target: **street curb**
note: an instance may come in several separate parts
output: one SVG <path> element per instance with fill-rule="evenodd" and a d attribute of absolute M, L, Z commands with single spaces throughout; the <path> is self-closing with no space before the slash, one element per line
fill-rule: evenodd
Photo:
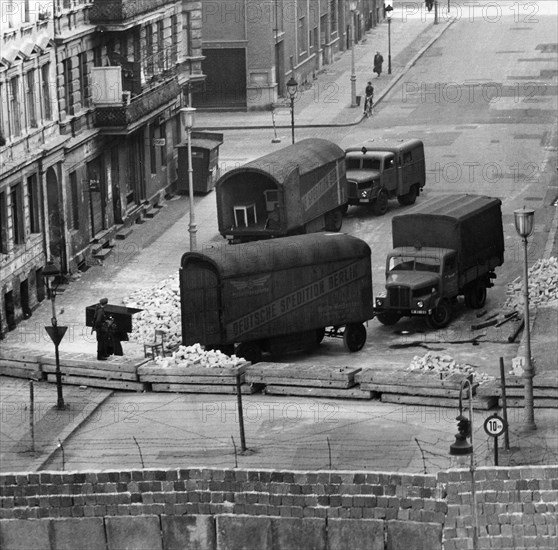
<path fill-rule="evenodd" d="M 58 441 L 61 441 L 63 445 L 72 435 L 80 429 L 82 425 L 90 419 L 95 413 L 114 393 L 114 391 L 110 391 L 101 397 L 103 398 L 97 400 L 93 409 L 85 416 L 79 415 L 81 420 L 72 422 L 61 432 L 56 442 L 52 442 L 47 448 L 47 451 L 41 455 L 42 456 L 29 465 L 29 470 L 38 471 L 44 470 L 47 465 L 53 460 L 55 455 L 58 451 L 59 445 Z"/>
<path fill-rule="evenodd" d="M 379 95 L 378 99 L 375 101 L 374 106 L 378 105 L 381 101 L 393 88 L 401 79 L 416 63 L 424 54 L 446 31 L 457 19 L 453 16 L 445 25 L 404 67 L 401 72 Z M 255 125 L 251 126 L 203 126 L 199 129 L 210 131 L 225 130 L 256 130 L 269 129 L 270 125 Z M 297 124 L 297 128 L 318 128 L 341 127 L 350 127 L 355 126 L 361 123 L 365 116 L 361 115 L 357 121 L 346 123 L 301 124 Z M 275 129 L 290 129 L 291 125 L 276 125 Z"/>

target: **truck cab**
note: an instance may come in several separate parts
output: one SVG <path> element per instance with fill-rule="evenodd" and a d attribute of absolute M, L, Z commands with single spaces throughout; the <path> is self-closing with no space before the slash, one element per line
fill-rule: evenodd
<path fill-rule="evenodd" d="M 425 173 L 424 147 L 422 141 L 415 139 L 405 141 L 395 142 L 370 140 L 359 146 L 349 147 L 345 152 L 346 173 L 348 184 L 348 203 L 352 205 L 369 204 L 376 215 L 383 215 L 387 210 L 389 198 L 397 198 L 401 205 L 412 205 L 424 186 L 426 178 Z"/>

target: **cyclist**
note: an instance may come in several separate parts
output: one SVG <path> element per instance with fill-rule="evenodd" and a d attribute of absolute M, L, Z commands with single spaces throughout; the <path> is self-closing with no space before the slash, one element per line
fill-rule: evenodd
<path fill-rule="evenodd" d="M 369 80 L 365 90 L 365 95 L 364 114 L 368 116 L 371 114 L 373 105 L 373 100 L 374 88 Z"/>

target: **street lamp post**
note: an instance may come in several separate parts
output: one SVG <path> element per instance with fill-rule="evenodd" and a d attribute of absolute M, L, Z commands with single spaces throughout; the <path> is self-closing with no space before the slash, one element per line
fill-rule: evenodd
<path fill-rule="evenodd" d="M 392 74 L 391 51 L 391 22 L 393 11 L 393 4 L 392 0 L 387 0 L 385 9 L 386 11 L 386 16 L 388 20 L 388 74 Z"/>
<path fill-rule="evenodd" d="M 294 110 L 294 102 L 297 91 L 298 86 L 298 82 L 297 82 L 292 75 L 286 85 L 288 94 L 290 99 L 291 118 L 291 122 L 292 144 L 296 143 L 295 142 L 295 133 Z"/>
<path fill-rule="evenodd" d="M 55 286 L 55 280 L 60 274 L 60 269 L 54 265 L 53 261 L 48 261 L 43 271 L 43 277 L 47 286 L 48 297 L 50 298 L 52 310 L 51 325 L 44 328 L 53 342 L 55 347 L 56 378 L 57 394 L 57 409 L 62 410 L 66 408 L 63 397 L 61 370 L 60 371 L 59 345 L 67 330 L 67 326 L 58 326 L 56 315 L 55 303 L 56 291 L 58 285 Z"/>
<path fill-rule="evenodd" d="M 531 357 L 530 324 L 529 311 L 528 261 L 528 238 L 534 230 L 534 210 L 523 208 L 514 211 L 515 228 L 519 236 L 522 238 L 524 246 L 524 265 L 523 288 L 524 324 L 525 336 L 525 360 L 523 377 L 524 381 L 524 408 L 525 406 L 523 430 L 531 431 L 536 429 L 534 417 L 533 385 L 534 369 Z"/>
<path fill-rule="evenodd" d="M 355 0 L 350 0 L 349 4 L 351 16 L 351 27 L 350 25 L 351 33 L 351 78 L 350 76 L 351 84 L 351 108 L 355 108 L 357 106 L 356 101 L 356 82 L 355 59 L 355 12 L 357 4 Z"/>
<path fill-rule="evenodd" d="M 473 549 L 478 550 L 478 525 L 477 502 L 475 482 L 474 448 L 473 441 L 473 411 L 472 394 L 473 388 L 470 379 L 464 379 L 461 383 L 459 397 L 459 415 L 456 419 L 458 420 L 458 434 L 456 434 L 456 441 L 450 445 L 450 455 L 455 456 L 459 456 L 470 455 L 471 492 L 472 500 L 473 532 Z M 463 414 L 462 399 L 463 391 L 468 385 L 469 411 L 469 416 L 468 420 Z M 466 440 L 470 438 L 470 443 Z"/>
<path fill-rule="evenodd" d="M 197 226 L 195 220 L 195 208 L 194 201 L 193 178 L 192 158 L 191 139 L 191 132 L 194 122 L 194 114 L 196 109 L 192 107 L 185 107 L 180 109 L 182 123 L 186 131 L 187 136 L 188 178 L 189 210 L 189 225 L 190 251 L 195 251 L 197 248 Z"/>

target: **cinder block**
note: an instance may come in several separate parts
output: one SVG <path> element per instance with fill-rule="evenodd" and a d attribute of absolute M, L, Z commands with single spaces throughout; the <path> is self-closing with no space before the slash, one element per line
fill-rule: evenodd
<path fill-rule="evenodd" d="M 3 550 L 50 550 L 49 535 L 49 519 L 28 520 L 20 519 L 0 520 L 0 548 Z"/>
<path fill-rule="evenodd" d="M 409 541 L 413 541 L 413 550 L 442 550 L 442 525 L 435 523 L 426 523 L 407 521 L 391 520 L 387 522 L 387 550 L 409 550 Z"/>
<path fill-rule="evenodd" d="M 51 524 L 53 541 L 52 548 L 58 550 L 75 550 L 78 543 L 80 550 L 106 550 L 105 534 L 103 522 L 103 518 L 66 518 L 53 520 Z"/>
<path fill-rule="evenodd" d="M 142 516 L 133 516 L 109 517 L 105 519 L 108 550 L 120 550 L 127 548 L 138 550 L 163 550 L 160 529 L 160 521 L 158 516 L 152 516 L 144 515 Z"/>
<path fill-rule="evenodd" d="M 328 520 L 327 533 L 328 548 L 337 549 L 347 548 L 353 550 L 384 550 L 384 536 L 383 529 L 384 521 L 376 519 L 339 519 L 331 518 Z"/>
<path fill-rule="evenodd" d="M 216 545 L 215 519 L 211 516 L 194 515 L 184 516 L 171 516 L 163 515 L 161 519 L 163 542 L 163 547 L 167 550 L 216 550 Z"/>
<path fill-rule="evenodd" d="M 236 550 L 240 548 L 244 550 L 260 550 L 272 548 L 272 521 L 270 517 L 253 517 L 245 515 L 226 515 L 217 516 L 216 521 L 217 547 L 220 550 Z"/>
<path fill-rule="evenodd" d="M 300 550 L 301 546 L 301 541 L 303 541 L 305 550 L 321 550 L 326 547 L 326 524 L 324 519 L 312 518 L 288 518 L 272 518 L 272 532 L 273 548 L 279 550 Z"/>

